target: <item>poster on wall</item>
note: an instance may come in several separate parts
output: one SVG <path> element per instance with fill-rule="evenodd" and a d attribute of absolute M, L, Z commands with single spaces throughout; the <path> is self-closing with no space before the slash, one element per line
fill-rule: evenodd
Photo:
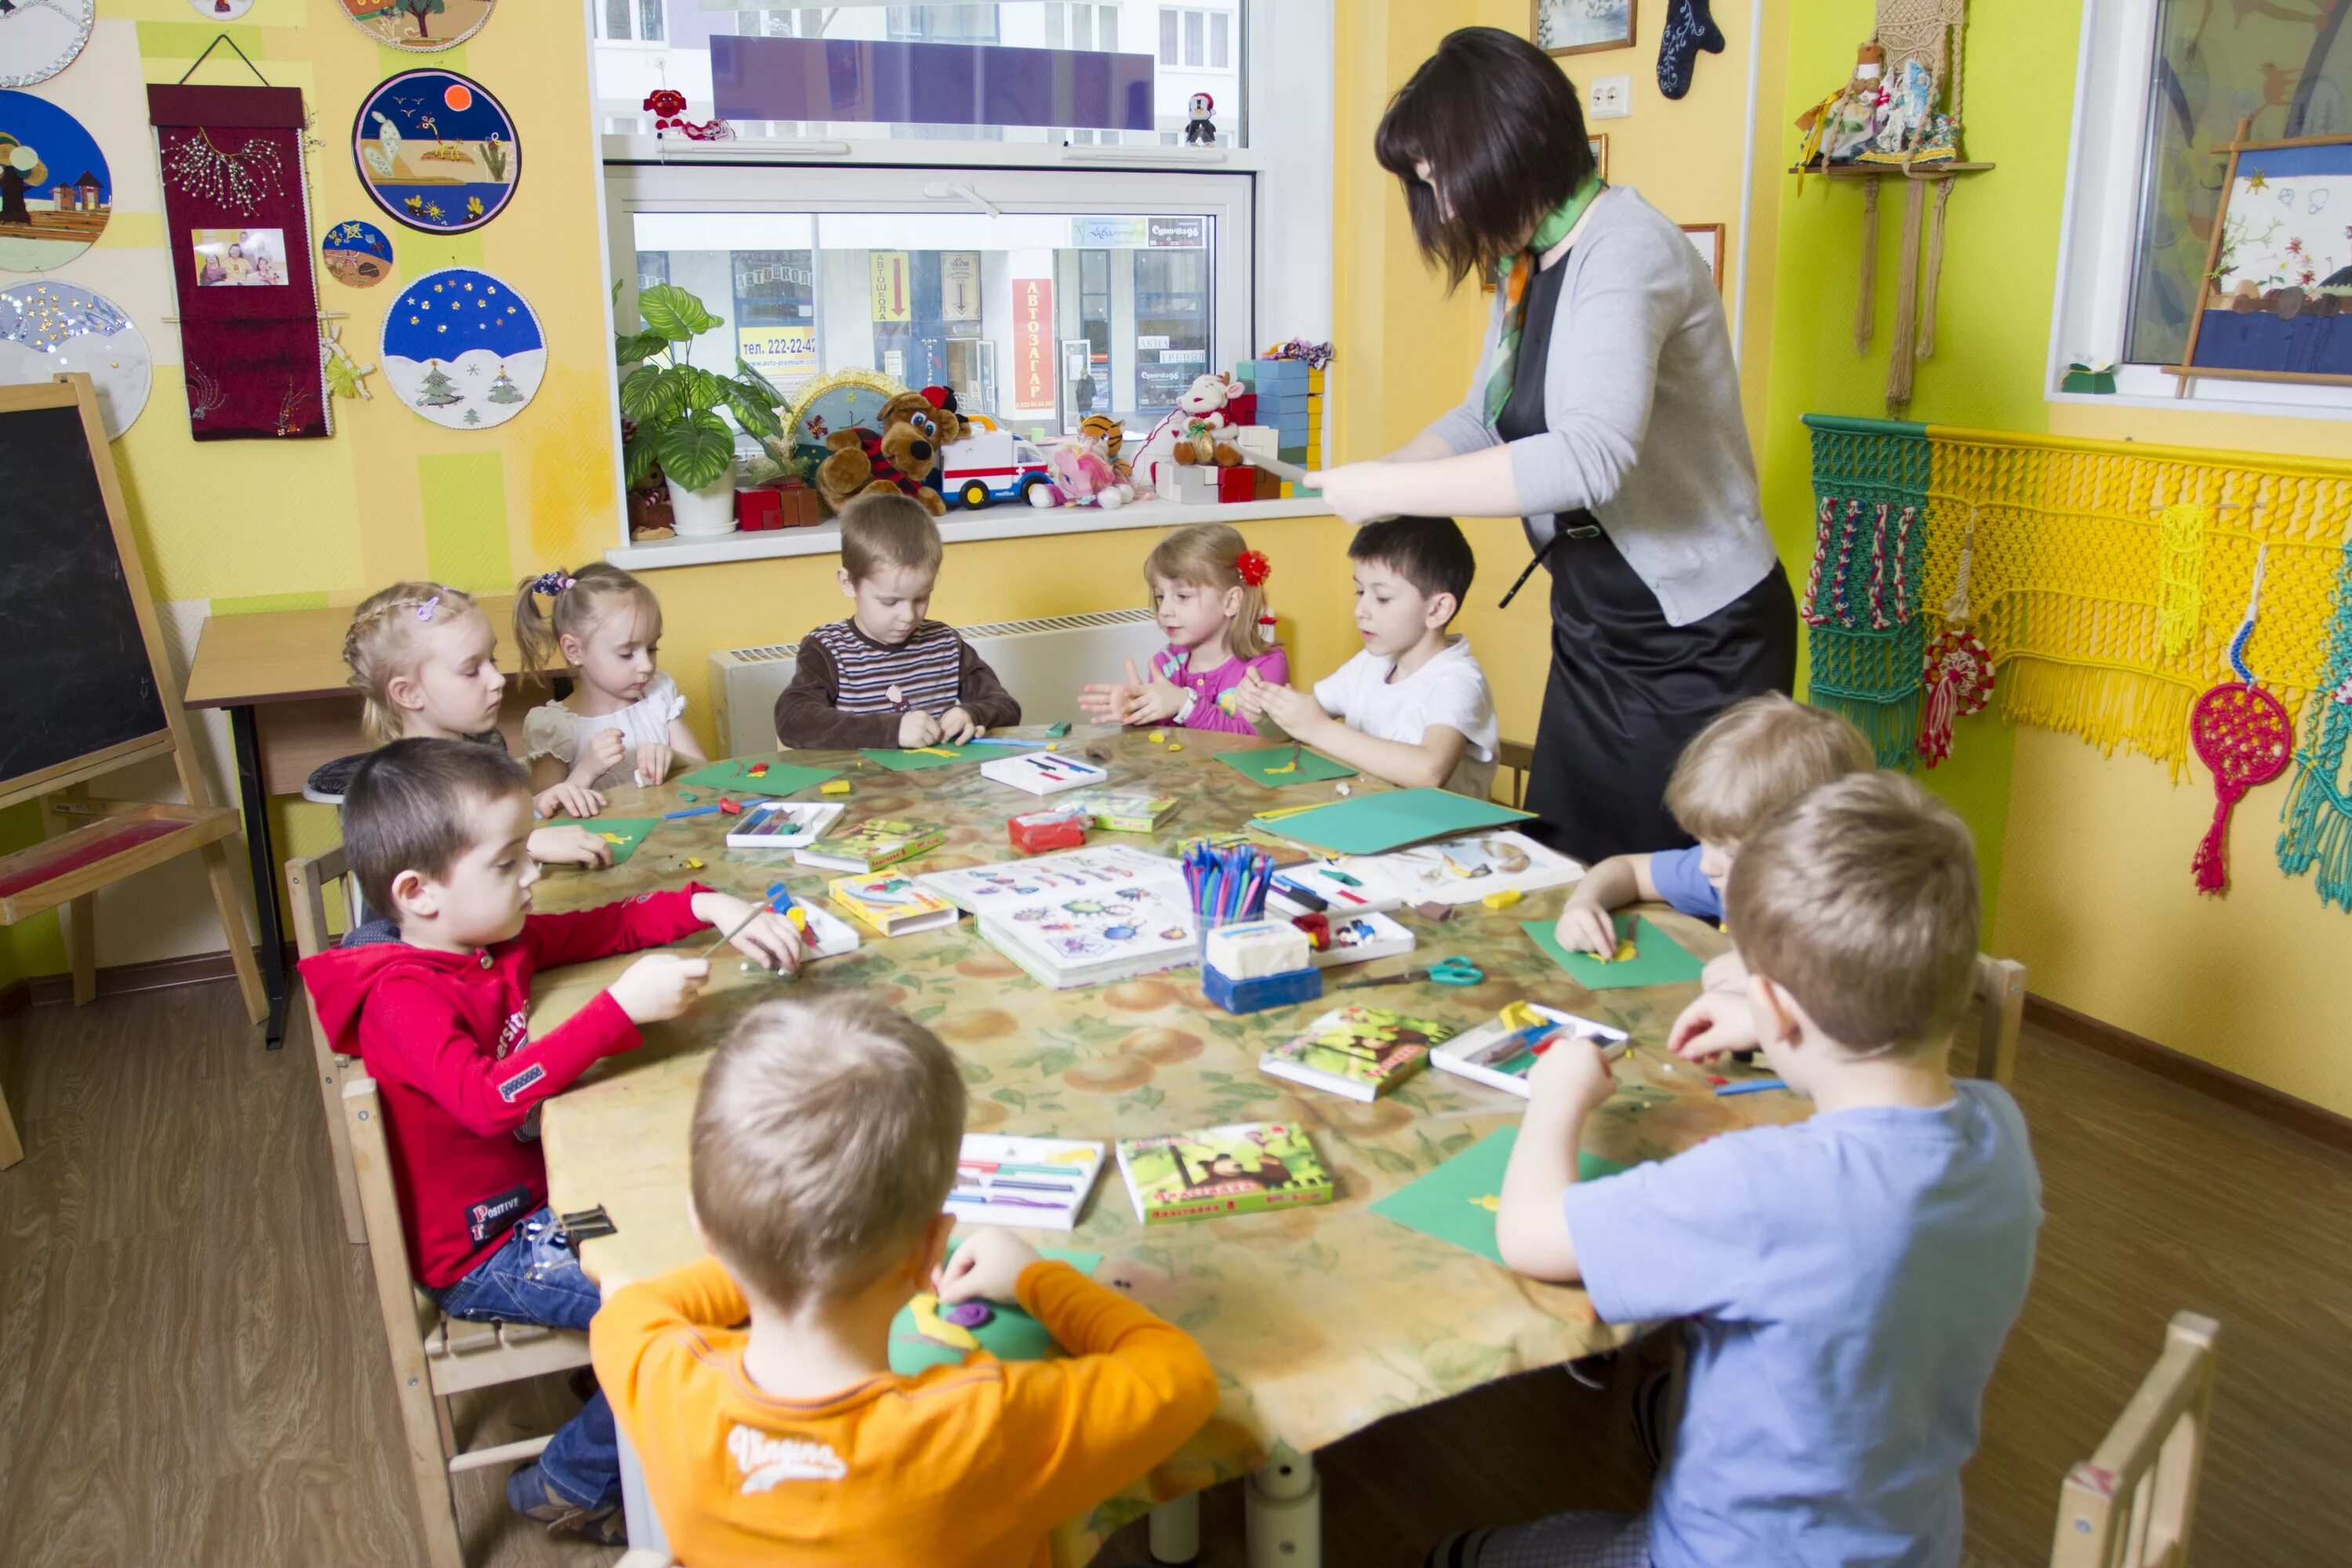
<path fill-rule="evenodd" d="M 543 336 L 534 312 L 520 294 L 496 275 L 471 268 L 455 268 L 428 272 L 408 285 L 387 310 L 382 341 L 381 367 L 398 398 L 424 418 L 453 429 L 478 430 L 504 424 L 528 405 L 543 380 L 546 358 Z"/>
<path fill-rule="evenodd" d="M 2221 213 L 2210 247 L 2205 294 L 2190 325 L 2184 365 L 2173 373 L 2221 378 L 2352 384 L 2352 136 L 2324 142 L 2234 144 Z"/>
<path fill-rule="evenodd" d="M 87 44 L 94 21 L 95 0 L 18 0 L 0 11 L 0 88 L 28 86 L 49 79 L 72 63 Z"/>
<path fill-rule="evenodd" d="M 488 21 L 495 0 L 339 0 L 345 16 L 379 44 L 409 52 L 433 52 L 449 48 L 469 37 Z"/>
<path fill-rule="evenodd" d="M 1055 347 L 1051 338 L 1054 321 L 1052 279 L 1028 278 L 1012 279 L 1013 311 L 1013 359 L 1012 407 L 1022 412 L 1050 411 L 1055 406 Z"/>
<path fill-rule="evenodd" d="M 381 210 L 407 227 L 432 233 L 461 233 L 478 228 L 495 217 L 511 198 L 520 177 L 521 152 L 513 121 L 495 97 L 467 77 L 437 68 L 406 71 L 380 83 L 362 103 L 352 131 L 353 155 L 363 186 Z"/>
<path fill-rule="evenodd" d="M 152 389 L 152 353 L 142 333 L 123 310 L 101 295 L 62 281 L 41 279 L 0 289 L 0 385 L 42 385 L 59 374 L 81 371 L 92 377 L 108 439 L 118 439 L 142 413 Z"/>
<path fill-rule="evenodd" d="M 177 294 L 191 434 L 199 440 L 323 437 L 332 434 L 331 411 L 323 370 L 304 150 L 307 116 L 300 90 L 293 88 L 152 86 L 147 90 L 162 177 L 163 233 Z"/>
<path fill-rule="evenodd" d="M 0 271 L 50 271 L 79 256 L 105 231 L 111 210 L 112 184 L 108 164 L 94 138 L 72 115 L 45 100 L 23 92 L 0 90 Z"/>
<path fill-rule="evenodd" d="M 911 321 L 911 301 L 908 253 L 901 251 L 876 251 L 868 253 L 871 276 L 871 321 L 877 323 L 903 323 Z"/>
<path fill-rule="evenodd" d="M 815 328 L 812 323 L 738 327 L 736 353 L 790 399 L 818 372 L 818 352 Z"/>
<path fill-rule="evenodd" d="M 982 318 L 981 254 L 975 251 L 946 251 L 939 254 L 941 306 L 940 320 L 951 323 L 978 322 Z"/>

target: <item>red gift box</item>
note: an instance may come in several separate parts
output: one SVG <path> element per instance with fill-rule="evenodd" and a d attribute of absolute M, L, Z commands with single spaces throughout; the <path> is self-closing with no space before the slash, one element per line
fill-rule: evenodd
<path fill-rule="evenodd" d="M 1257 469 L 1246 463 L 1217 469 L 1219 501 L 1226 503 L 1251 501 L 1255 499 Z"/>
<path fill-rule="evenodd" d="M 821 521 L 818 493 L 803 482 L 788 482 L 777 492 L 780 498 L 780 517 L 775 526 L 784 528 L 814 526 Z"/>
<path fill-rule="evenodd" d="M 772 530 L 780 527 L 780 491 L 765 489 L 748 489 L 735 491 L 735 507 L 739 528 L 746 531 Z"/>
<path fill-rule="evenodd" d="M 1255 392 L 1229 395 L 1223 410 L 1228 426 L 1255 425 L 1257 395 Z"/>

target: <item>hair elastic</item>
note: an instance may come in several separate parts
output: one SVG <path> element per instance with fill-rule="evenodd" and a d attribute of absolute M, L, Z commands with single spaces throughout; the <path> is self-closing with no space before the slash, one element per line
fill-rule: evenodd
<path fill-rule="evenodd" d="M 1235 570 L 1242 582 L 1248 586 L 1261 586 L 1270 577 L 1271 563 L 1265 555 L 1255 550 L 1244 550 L 1235 558 Z"/>
<path fill-rule="evenodd" d="M 416 618 L 421 622 L 429 623 L 434 619 L 436 609 L 441 601 L 440 596 L 436 595 L 423 601 L 416 605 L 415 611 Z"/>
<path fill-rule="evenodd" d="M 532 591 L 536 594 L 552 598 L 574 585 L 576 579 L 559 571 L 551 570 L 541 574 L 532 581 Z"/>

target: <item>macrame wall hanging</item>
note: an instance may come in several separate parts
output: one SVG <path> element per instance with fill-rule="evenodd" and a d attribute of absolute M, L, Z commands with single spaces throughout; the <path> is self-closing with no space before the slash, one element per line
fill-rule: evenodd
<path fill-rule="evenodd" d="M 1917 753 L 1931 769 L 1951 754 L 1955 720 L 1980 712 L 1990 701 L 1995 684 L 1994 667 L 1986 647 L 1970 624 L 1969 589 L 1977 512 L 1972 507 L 1960 547 L 1952 592 L 1944 607 L 1945 626 L 1927 645 L 1923 665 L 1922 721 L 1917 742 Z"/>
<path fill-rule="evenodd" d="M 162 173 L 166 250 L 173 268 L 192 432 L 196 440 L 326 437 L 332 433 L 331 407 L 323 370 L 304 152 L 306 116 L 299 89 L 154 85 L 147 90 Z"/>
<path fill-rule="evenodd" d="M 1817 537 L 1801 613 L 1810 628 L 1809 702 L 1844 714 L 1869 738 L 1880 767 L 1906 766 L 1919 741 L 1924 647 L 1917 607 L 1922 575 L 1929 455 L 1926 440 L 1854 441 L 1817 428 L 1814 434 Z"/>
<path fill-rule="evenodd" d="M 2250 789 L 2276 778 L 2288 766 L 2293 748 L 2293 723 L 2283 702 L 2257 684 L 2244 656 L 2259 615 L 2267 546 L 2259 548 L 2243 619 L 2229 646 L 2229 658 L 2236 681 L 2215 684 L 2199 698 L 2189 714 L 2189 735 L 2196 752 L 2212 773 L 2217 804 L 2212 821 L 2192 857 L 2191 868 L 2199 892 L 2218 895 L 2227 887 L 2226 856 L 2228 822 L 2232 809 Z"/>

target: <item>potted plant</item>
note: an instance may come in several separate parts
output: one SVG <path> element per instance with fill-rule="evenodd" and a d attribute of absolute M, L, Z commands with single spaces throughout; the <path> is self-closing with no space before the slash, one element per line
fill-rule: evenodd
<path fill-rule="evenodd" d="M 689 363 L 691 340 L 723 324 L 690 290 L 664 283 L 643 289 L 637 298 L 643 330 L 615 338 L 616 361 L 628 369 L 620 386 L 621 414 L 635 428 L 624 437 L 627 485 L 634 489 L 649 482 L 656 467 L 666 479 L 677 531 L 682 536 L 730 532 L 736 527 L 733 500 L 736 432 L 720 415 L 722 410 L 754 437 L 782 435 L 777 410 L 785 400 L 776 388 L 739 356 L 731 378 Z"/>

